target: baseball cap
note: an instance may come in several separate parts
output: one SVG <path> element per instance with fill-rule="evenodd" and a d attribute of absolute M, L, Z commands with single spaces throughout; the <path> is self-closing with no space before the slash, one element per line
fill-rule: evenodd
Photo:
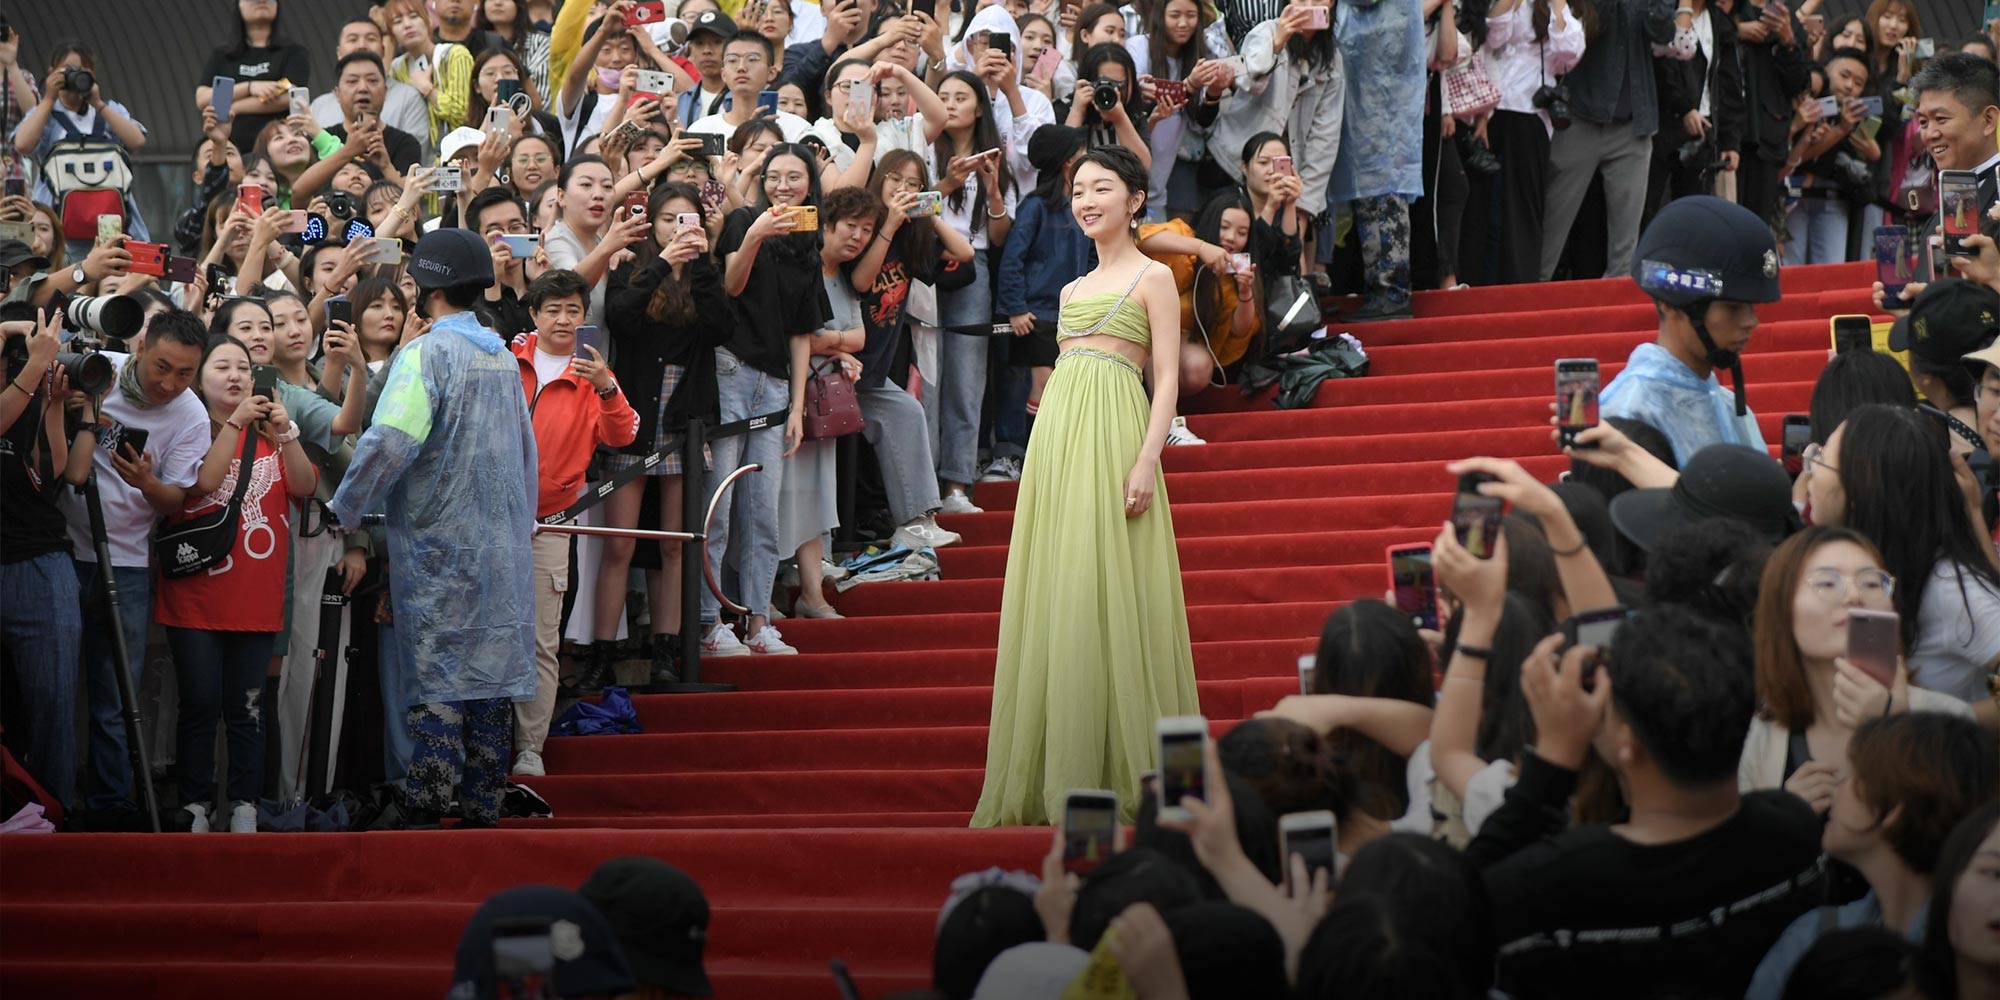
<path fill-rule="evenodd" d="M 715 35 L 725 41 L 729 40 L 739 33 L 738 27 L 730 17 L 718 11 L 705 11 L 693 20 L 689 26 L 688 37 L 689 41 L 705 33 Z"/>
<path fill-rule="evenodd" d="M 468 149 L 477 150 L 486 138 L 486 134 L 478 129 L 467 126 L 459 126 L 445 135 L 440 142 L 440 163 L 448 164 L 458 154 Z"/>
<path fill-rule="evenodd" d="M 492 285 L 494 278 L 491 251 L 480 237 L 468 230 L 456 228 L 442 228 L 421 236 L 407 260 L 407 273 L 422 291 L 463 287 L 486 288 Z"/>
<path fill-rule="evenodd" d="M 18 240 L 0 241 L 0 266 L 10 269 L 23 263 L 32 263 L 36 271 L 46 270 L 50 265 L 48 258 L 34 253 L 30 245 Z"/>
<path fill-rule="evenodd" d="M 1962 360 L 1971 371 L 1976 380 L 1984 377 L 1984 368 L 1989 366 L 2000 371 L 2000 340 L 1996 340 L 1980 350 L 1965 354 Z"/>
<path fill-rule="evenodd" d="M 658 987 L 676 995 L 706 997 L 714 994 L 703 967 L 703 953 L 711 909 L 697 883 L 684 872 L 655 858 L 642 856 L 613 858 L 600 865 L 579 888 L 579 893 L 604 915 L 622 948 L 635 978 L 642 984 Z"/>
<path fill-rule="evenodd" d="M 1980 284 L 1963 279 L 1951 278 L 1932 282 L 1912 304 L 1908 315 L 1898 320 L 1891 331 L 1888 344 L 1892 351 L 1908 350 L 1931 363 L 1941 365 L 1957 363 L 1967 354 L 1990 342 L 2000 330 L 2000 294 Z"/>
<path fill-rule="evenodd" d="M 545 947 L 551 964 L 548 978 L 558 996 L 617 996 L 638 988 L 611 928 L 599 911 L 577 893 L 557 886 L 531 885 L 502 890 L 483 903 L 473 916 L 458 943 L 449 1000 L 487 1000 L 497 995 L 496 937 L 519 938 L 530 958 Z"/>
<path fill-rule="evenodd" d="M 1709 518 L 1727 518 L 1745 523 L 1776 544 L 1797 525 L 1797 513 L 1791 502 L 1791 481 L 1781 466 L 1760 450 L 1729 444 L 1717 444 L 1701 449 L 1685 463 L 1673 488 L 1633 489 L 1612 500 L 1611 517 L 1618 530 L 1642 549 L 1651 552 L 1657 542 L 1680 526 Z"/>

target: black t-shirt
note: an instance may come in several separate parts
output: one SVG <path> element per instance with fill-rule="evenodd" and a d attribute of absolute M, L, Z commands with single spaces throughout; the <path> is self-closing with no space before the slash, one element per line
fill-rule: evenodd
<path fill-rule="evenodd" d="M 229 47 L 219 48 L 212 53 L 204 67 L 196 86 L 210 86 L 216 76 L 227 76 L 238 82 L 273 81 L 288 80 L 291 85 L 310 87 L 310 59 L 306 48 L 296 44 L 281 42 L 277 46 L 247 48 L 239 50 Z M 253 114 L 233 113 L 231 121 L 231 142 L 246 154 L 254 148 L 258 133 L 270 122 L 285 117 L 281 114 Z"/>
<path fill-rule="evenodd" d="M 1795 918 L 1821 901 L 1820 823 L 1804 801 L 1786 792 L 1766 791 L 1743 795 L 1736 815 L 1700 836 L 1669 844 L 1643 845 L 1624 839 L 1605 826 L 1580 827 L 1512 854 L 1484 871 L 1500 948 L 1499 989 L 1521 997 L 1741 996 L 1769 946 Z"/>
<path fill-rule="evenodd" d="M 903 252 L 908 239 L 900 232 L 890 243 L 876 280 L 868 291 L 859 295 L 865 335 L 864 347 L 855 356 L 862 363 L 861 389 L 878 387 L 891 380 L 900 385 L 906 380 L 911 348 L 907 320 L 909 298 L 916 280 L 933 280 L 934 262 L 928 271 L 905 261 Z M 842 275 L 851 279 L 855 264 L 842 265 Z"/>
<path fill-rule="evenodd" d="M 41 399 L 30 401 L 30 407 L 0 438 L 0 510 L 0 563 L 12 564 L 56 552 L 69 552 L 72 548 L 63 513 L 55 503 L 63 487 L 59 470 L 53 466 L 47 439 L 42 435 L 43 422 L 33 417 L 41 411 Z M 62 421 L 62 412 L 59 408 L 49 414 L 49 420 Z M 29 471 L 30 462 L 36 465 L 32 478 Z"/>
<path fill-rule="evenodd" d="M 737 327 L 726 346 L 739 360 L 776 379 L 790 378 L 790 341 L 793 336 L 809 335 L 822 329 L 832 314 L 822 279 L 820 256 L 812 233 L 766 239 L 758 249 L 756 260 L 742 293 L 733 297 L 737 316 Z M 741 249 L 746 235 L 759 210 L 746 206 L 730 213 L 716 247 L 716 257 L 726 265 L 728 255 Z"/>

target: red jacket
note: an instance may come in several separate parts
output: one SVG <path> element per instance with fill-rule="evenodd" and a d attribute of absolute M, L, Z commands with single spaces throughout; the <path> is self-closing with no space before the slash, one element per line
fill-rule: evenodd
<path fill-rule="evenodd" d="M 598 399 L 594 385 L 570 372 L 539 388 L 533 358 L 538 335 L 530 332 L 511 344 L 519 364 L 523 389 L 528 400 L 538 455 L 538 518 L 565 510 L 582 494 L 585 472 L 594 451 L 600 445 L 617 448 L 632 444 L 637 434 L 638 416 L 619 390 L 606 399 Z"/>

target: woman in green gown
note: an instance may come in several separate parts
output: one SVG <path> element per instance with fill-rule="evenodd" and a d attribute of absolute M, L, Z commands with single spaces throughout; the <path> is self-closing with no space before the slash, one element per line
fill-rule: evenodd
<path fill-rule="evenodd" d="M 1071 171 L 1070 210 L 1097 248 L 1098 266 L 1065 289 L 1057 326 L 1062 352 L 1042 399 L 1020 481 L 1004 587 L 985 781 L 972 826 L 1060 823 L 1065 792 L 1075 787 L 1117 791 L 1126 820 L 1136 815 L 1140 773 L 1154 766 L 1155 724 L 1160 717 L 1199 714 L 1177 550 L 1159 460 L 1176 407 L 1181 305 L 1173 275 L 1138 251 L 1134 222 L 1145 205 L 1147 172 L 1129 150 L 1110 146 L 1085 152 Z"/>

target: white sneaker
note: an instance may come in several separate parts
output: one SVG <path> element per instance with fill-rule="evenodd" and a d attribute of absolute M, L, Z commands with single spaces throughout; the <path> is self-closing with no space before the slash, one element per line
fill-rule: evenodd
<path fill-rule="evenodd" d="M 781 635 L 775 627 L 768 624 L 750 639 L 746 647 L 747 651 L 759 655 L 796 655 L 798 650 L 784 642 Z"/>
<path fill-rule="evenodd" d="M 750 649 L 741 642 L 727 623 L 717 622 L 701 640 L 702 655 L 706 657 L 735 657 L 749 655 Z"/>
<path fill-rule="evenodd" d="M 230 833 L 256 833 L 258 829 L 258 814 L 256 806 L 249 802 L 236 802 L 232 811 L 228 829 Z"/>
<path fill-rule="evenodd" d="M 1188 429 L 1185 417 L 1175 416 L 1166 437 L 1166 445 L 1173 446 L 1204 445 L 1208 443 Z"/>
<path fill-rule="evenodd" d="M 963 538 L 960 534 L 941 528 L 929 515 L 899 527 L 891 538 L 891 545 L 902 545 L 914 550 L 926 548 L 937 549 L 960 542 Z"/>
<path fill-rule="evenodd" d="M 967 495 L 963 490 L 952 490 L 943 499 L 939 512 L 947 514 L 978 514 L 985 513 L 983 509 L 973 504 Z"/>
<path fill-rule="evenodd" d="M 527 750 L 519 753 L 511 770 L 511 774 L 523 776 L 541 777 L 547 775 L 541 755 L 537 751 Z"/>
<path fill-rule="evenodd" d="M 182 811 L 192 817 L 188 822 L 190 833 L 207 833 L 211 831 L 207 805 L 200 803 L 192 803 L 182 807 Z"/>
<path fill-rule="evenodd" d="M 1005 482 L 1018 481 L 1021 475 L 1021 459 L 1008 456 L 993 459 L 980 478 L 980 482 Z"/>

